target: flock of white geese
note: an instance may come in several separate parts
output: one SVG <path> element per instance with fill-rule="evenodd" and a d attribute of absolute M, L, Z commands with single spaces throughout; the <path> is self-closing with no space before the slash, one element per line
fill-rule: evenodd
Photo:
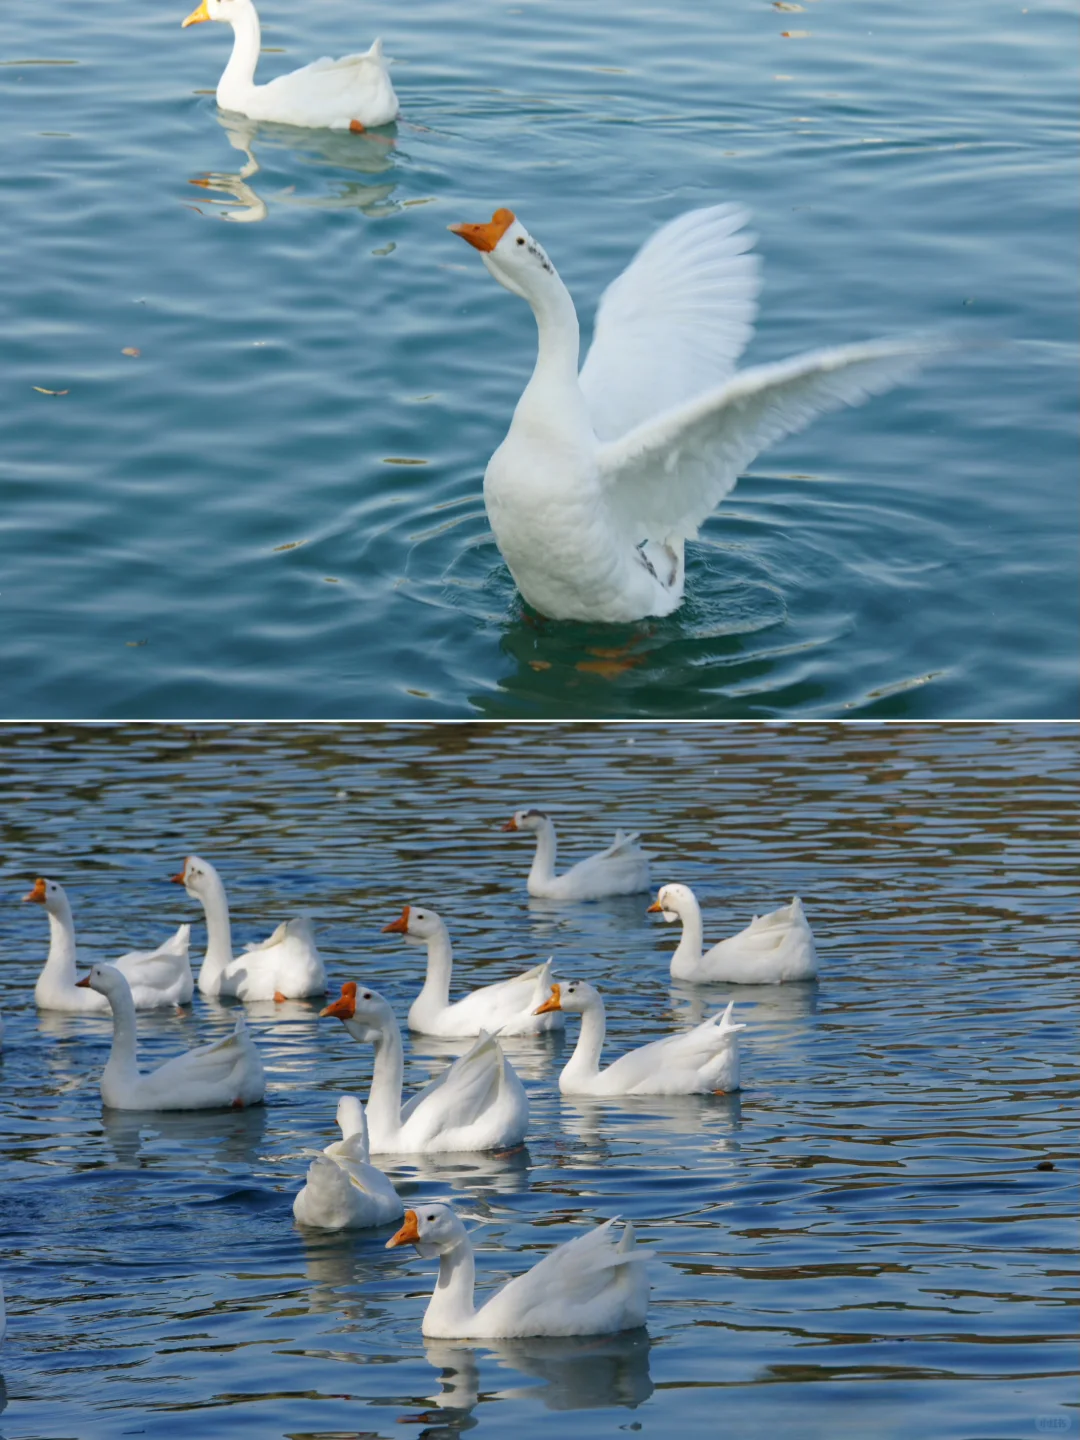
<path fill-rule="evenodd" d="M 486 466 L 484 504 L 499 549 L 524 600 L 549 619 L 623 623 L 672 613 L 684 600 L 686 547 L 760 450 L 805 427 L 818 415 L 866 400 L 911 376 L 923 361 L 944 347 L 930 340 L 878 340 L 812 351 L 785 361 L 736 371 L 736 365 L 753 332 L 760 273 L 742 208 L 722 203 L 687 212 L 658 230 L 601 297 L 590 348 L 579 370 L 579 323 L 573 300 L 542 247 L 509 208 L 498 208 L 490 222 L 449 227 L 477 250 L 493 278 L 532 307 L 538 328 L 538 359 L 505 438 Z M 320 60 L 260 85 L 254 80 L 260 47 L 259 20 L 252 0 L 203 0 L 182 25 L 216 21 L 233 27 L 233 48 L 215 94 L 222 109 L 253 120 L 359 132 L 395 121 L 399 107 L 379 40 L 365 53 Z"/>
<path fill-rule="evenodd" d="M 386 1247 L 412 1243 L 422 1256 L 440 1259 L 439 1279 L 422 1324 L 424 1336 L 453 1339 L 610 1333 L 644 1324 L 648 1295 L 647 1252 L 634 1245 L 633 1226 L 609 1221 L 559 1247 L 476 1308 L 473 1249 L 462 1220 L 449 1205 L 431 1202 L 406 1210 L 390 1179 L 371 1162 L 372 1153 L 390 1156 L 510 1150 L 523 1144 L 529 1125 L 528 1100 L 520 1079 L 499 1045 L 498 1035 L 528 1036 L 565 1026 L 567 1015 L 581 1017 L 578 1041 L 559 1077 L 559 1090 L 569 1096 L 685 1095 L 736 1090 L 739 1086 L 739 1032 L 745 1027 L 732 1019 L 733 1003 L 692 1028 L 632 1049 L 602 1067 L 606 1012 L 600 991 L 583 979 L 553 980 L 551 960 L 451 1001 L 452 949 L 446 924 L 434 910 L 409 904 L 383 930 L 427 951 L 426 981 L 407 1012 L 409 1031 L 475 1042 L 420 1091 L 403 1099 L 404 1048 L 400 1026 L 389 1001 L 361 981 L 348 981 L 319 1015 L 339 1018 L 356 1042 L 375 1048 L 367 1106 L 353 1095 L 342 1096 L 335 1112 L 342 1137 L 313 1157 L 293 1209 L 299 1225 L 328 1230 L 377 1227 L 404 1219 Z M 142 1071 L 137 1056 L 137 1012 L 189 1004 L 197 987 L 205 996 L 276 1001 L 326 996 L 327 977 L 308 918 L 287 919 L 264 941 L 234 954 L 226 890 L 214 866 L 192 854 L 172 879 L 203 906 L 208 941 L 196 979 L 189 960 L 190 925 L 184 924 L 157 950 L 127 954 L 77 979 L 76 937 L 70 904 L 60 883 L 40 877 L 24 899 L 44 906 L 50 929 L 49 951 L 33 992 L 39 1010 L 112 1014 L 114 1039 L 99 1085 L 105 1107 L 142 1112 L 239 1108 L 264 1101 L 265 1071 L 242 1012 L 231 1034 Z M 683 926 L 670 971 L 679 979 L 754 985 L 813 979 L 818 971 L 814 941 L 800 901 L 754 919 L 745 930 L 703 951 L 701 910 L 689 886 L 667 883 L 647 911 Z M 542 810 L 522 809 L 503 828 L 535 835 L 536 849 L 527 884 L 529 895 L 564 901 L 597 900 L 649 890 L 649 860 L 636 835 L 619 832 L 610 847 L 557 874 L 555 826 Z"/>

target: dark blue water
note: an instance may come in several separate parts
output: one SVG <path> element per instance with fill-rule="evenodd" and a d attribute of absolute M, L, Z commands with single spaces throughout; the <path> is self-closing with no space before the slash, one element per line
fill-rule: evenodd
<path fill-rule="evenodd" d="M 188 5 L 55 2 L 6 8 L 0 23 L 0 198 L 0 394 L 0 714 L 18 716 L 1075 716 L 1078 708 L 1074 7 L 1063 3 L 808 0 L 801 12 L 764 4 L 581 5 L 565 0 L 502 5 L 263 2 L 265 75 L 384 36 L 403 110 L 396 132 L 378 139 L 227 122 L 211 97 L 229 48 L 224 26 L 179 29 Z M 951 333 L 968 345 L 897 392 L 827 421 L 758 458 L 692 548 L 687 604 L 670 620 L 616 628 L 529 623 L 487 529 L 480 480 L 534 361 L 533 318 L 445 227 L 509 203 L 544 244 L 577 298 L 587 335 L 597 296 L 655 227 L 686 209 L 733 198 L 752 208 L 766 280 L 752 362 L 878 334 Z"/>
<path fill-rule="evenodd" d="M 0 1072 L 0 1267 L 10 1320 L 1 1355 L 4 1440 L 67 1436 L 452 1437 L 474 1427 L 491 1436 L 746 1435 L 971 1440 L 1076 1433 L 1076 1110 L 1075 735 L 1059 727 L 623 729 L 9 730 L 0 735 L 3 1010 L 8 1032 Z M 461 988 L 554 953 L 561 974 L 588 976 L 608 998 L 611 1053 L 683 1023 L 732 995 L 669 985 L 673 931 L 644 917 L 648 896 L 555 909 L 524 897 L 528 847 L 497 828 L 520 802 L 551 806 L 570 856 L 600 844 L 618 824 L 641 826 L 655 855 L 655 880 L 684 879 L 700 893 L 710 937 L 731 933 L 757 911 L 801 893 L 823 959 L 820 983 L 735 995 L 745 1022 L 741 1095 L 632 1103 L 562 1101 L 555 1090 L 559 1045 L 508 1041 L 533 1106 L 527 1153 L 499 1161 L 446 1157 L 395 1172 L 406 1197 L 449 1197 L 490 1222 L 477 1233 L 482 1284 L 499 1282 L 600 1216 L 629 1215 L 656 1252 L 648 1332 L 588 1344 L 424 1345 L 419 1328 L 435 1268 L 371 1235 L 308 1237 L 294 1227 L 290 1208 L 311 1148 L 331 1138 L 336 1095 L 367 1088 L 371 1054 L 307 1005 L 249 1007 L 270 1080 L 265 1109 L 150 1119 L 102 1113 L 95 1080 L 109 1044 L 106 1020 L 37 1016 L 29 993 L 46 944 L 41 910 L 17 902 L 38 872 L 65 883 L 87 956 L 156 938 L 199 910 L 166 880 L 189 848 L 215 860 L 228 884 L 238 942 L 304 906 L 313 913 L 333 984 L 362 975 L 404 1007 L 419 983 L 422 954 L 379 932 L 407 900 L 434 903 L 450 922 Z M 198 1000 L 189 1016 L 141 1019 L 144 1056 L 159 1057 L 228 1026 L 230 1016 Z M 442 1062 L 432 1041 L 411 1047 L 410 1083 Z"/>

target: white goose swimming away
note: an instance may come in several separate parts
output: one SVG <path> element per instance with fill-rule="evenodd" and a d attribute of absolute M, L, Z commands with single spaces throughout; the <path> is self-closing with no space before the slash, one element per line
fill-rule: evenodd
<path fill-rule="evenodd" d="M 503 827 L 506 832 L 527 832 L 536 835 L 536 850 L 527 881 L 527 891 L 533 897 L 568 901 L 593 900 L 643 891 L 649 888 L 649 856 L 639 845 L 640 834 L 617 831 L 613 843 L 605 850 L 580 861 L 561 875 L 556 874 L 557 839 L 554 824 L 545 812 L 535 809 L 523 809 L 517 811 Z"/>
<path fill-rule="evenodd" d="M 691 888 L 682 884 L 665 884 L 647 913 L 661 913 L 666 923 L 682 921 L 682 936 L 669 964 L 672 978 L 697 983 L 720 983 L 758 985 L 811 980 L 818 974 L 818 959 L 813 935 L 799 896 L 794 897 L 789 905 L 753 918 L 749 926 L 703 953 L 703 923 L 699 904 Z"/>
<path fill-rule="evenodd" d="M 388 1177 L 371 1164 L 366 1119 L 362 1105 L 357 1096 L 342 1095 L 335 1115 L 343 1137 L 329 1144 L 311 1160 L 304 1186 L 294 1200 L 293 1212 L 296 1222 L 307 1227 L 335 1231 L 348 1228 L 371 1228 L 395 1221 L 402 1216 L 405 1207 Z"/>

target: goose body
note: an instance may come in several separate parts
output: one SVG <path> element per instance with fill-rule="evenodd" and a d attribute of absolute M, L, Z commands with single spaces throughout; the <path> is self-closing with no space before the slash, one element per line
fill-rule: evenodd
<path fill-rule="evenodd" d="M 582 1015 L 581 1032 L 574 1052 L 558 1078 L 562 1094 L 605 1096 L 630 1095 L 681 1095 L 703 1093 L 725 1093 L 740 1088 L 738 1032 L 746 1027 L 731 1020 L 733 1004 L 686 1032 L 675 1034 L 631 1050 L 602 1070 L 598 1067 L 606 1030 L 604 1003 L 598 991 L 586 981 L 572 981 L 567 984 L 556 984 L 541 1010 L 563 1010 Z"/>
<path fill-rule="evenodd" d="M 791 904 L 761 916 L 755 916 L 749 926 L 703 953 L 703 928 L 700 907 L 690 887 L 680 884 L 664 885 L 648 913 L 662 913 L 665 922 L 682 921 L 682 936 L 671 960 L 670 972 L 673 978 L 697 983 L 770 984 L 814 979 L 819 971 L 813 935 L 799 897 L 794 897 Z"/>
<path fill-rule="evenodd" d="M 80 988 L 76 982 L 76 938 L 70 904 L 62 885 L 40 876 L 23 900 L 43 904 L 50 925 L 50 943 L 46 962 L 36 982 L 34 992 L 35 1003 L 39 1009 L 75 1013 L 108 1013 L 109 1005 L 104 995 Z M 185 1005 L 191 1002 L 194 986 L 189 959 L 190 925 L 184 924 L 157 950 L 129 952 L 111 963 L 126 977 L 136 1010 Z"/>
<path fill-rule="evenodd" d="M 422 1256 L 440 1258 L 439 1280 L 422 1322 L 422 1333 L 430 1338 L 465 1339 L 604 1334 L 638 1327 L 645 1324 L 649 1290 L 646 1263 L 653 1252 L 635 1248 L 633 1226 L 627 1221 L 617 1239 L 612 1219 L 552 1250 L 527 1272 L 509 1281 L 477 1309 L 474 1305 L 475 1263 L 473 1248 L 461 1220 L 448 1205 L 433 1203 L 405 1211 L 405 1224 L 387 1243 L 387 1248 L 413 1243 Z"/>
<path fill-rule="evenodd" d="M 372 1150 L 377 1153 L 438 1153 L 512 1148 L 523 1141 L 528 1125 L 528 1101 L 519 1079 L 494 1038 L 482 1033 L 474 1045 L 402 1105 L 403 1055 L 400 1031 L 391 1007 L 383 997 L 371 989 L 347 981 L 338 1000 L 320 1013 L 339 1017 L 356 1040 L 375 1046 L 374 1068 L 366 1111 Z"/>
<path fill-rule="evenodd" d="M 79 984 L 105 996 L 113 1012 L 113 1044 L 100 1083 L 103 1104 L 114 1109 L 147 1111 L 240 1108 L 263 1101 L 266 1081 L 263 1066 L 241 1015 L 232 1034 L 174 1057 L 150 1072 L 139 1071 L 136 1053 L 136 1013 L 127 979 L 115 966 L 95 965 Z"/>
<path fill-rule="evenodd" d="M 384 927 L 384 933 L 399 933 L 408 944 L 427 946 L 427 972 L 423 988 L 410 1007 L 407 1024 L 412 1031 L 446 1038 L 478 1036 L 482 1031 L 510 1036 L 536 1034 L 564 1027 L 562 1015 L 535 1016 L 534 1011 L 550 991 L 551 959 L 514 977 L 476 989 L 457 1002 L 449 1003 L 449 991 L 452 969 L 452 950 L 446 924 L 434 910 L 406 905 L 399 919 Z"/>
<path fill-rule="evenodd" d="M 249 118 L 311 128 L 362 129 L 390 124 L 398 114 L 398 104 L 379 39 L 365 52 L 335 60 L 325 57 L 262 85 L 254 83 L 261 42 L 258 14 L 251 0 L 204 0 L 182 23 L 183 28 L 209 20 L 231 24 L 234 32 L 233 50 L 215 93 L 220 108 Z"/>
<path fill-rule="evenodd" d="M 506 831 L 526 831 L 536 835 L 537 847 L 527 881 L 527 891 L 533 897 L 568 901 L 597 899 L 639 892 L 650 888 L 648 857 L 638 843 L 640 834 L 617 831 L 612 846 L 579 862 L 561 875 L 556 874 L 557 837 L 553 823 L 547 813 L 534 809 L 518 810 L 502 828 Z"/>
<path fill-rule="evenodd" d="M 224 886 L 214 866 L 196 856 L 187 856 L 182 872 L 170 878 L 203 904 L 207 928 L 207 947 L 198 977 L 199 991 L 206 996 L 234 996 L 244 1001 L 297 999 L 326 994 L 325 969 L 315 943 L 311 922 L 303 916 L 282 923 L 266 940 L 248 946 L 240 956 L 233 955 L 229 910 Z"/>
<path fill-rule="evenodd" d="M 294 1200 L 293 1212 L 297 1222 L 307 1227 L 334 1231 L 349 1228 L 371 1228 L 392 1222 L 402 1217 L 404 1206 L 390 1180 L 370 1162 L 367 1128 L 362 1104 L 356 1096 L 340 1097 L 337 1109 L 337 1119 L 343 1138 L 328 1145 L 309 1165 L 305 1184 Z"/>
<path fill-rule="evenodd" d="M 929 347 L 885 340 L 823 350 L 736 373 L 735 364 L 752 333 L 759 281 L 742 210 L 730 204 L 685 213 L 655 234 L 600 299 L 591 347 L 579 374 L 579 325 L 572 298 L 543 249 L 508 208 L 498 210 L 489 223 L 449 227 L 476 248 L 494 279 L 530 304 L 538 326 L 538 359 L 505 438 L 488 463 L 484 481 L 485 504 L 496 542 L 524 599 L 552 619 L 622 622 L 669 614 L 682 603 L 685 580 L 684 549 L 760 449 L 807 425 L 815 416 L 888 389 L 914 371 Z"/>

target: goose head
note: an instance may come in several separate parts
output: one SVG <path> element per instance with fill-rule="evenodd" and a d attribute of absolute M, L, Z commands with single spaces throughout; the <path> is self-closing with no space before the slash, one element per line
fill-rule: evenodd
<path fill-rule="evenodd" d="M 557 278 L 553 265 L 542 248 L 509 209 L 501 208 L 494 213 L 491 221 L 484 224 L 456 224 L 448 228 L 479 251 L 486 268 L 502 286 L 523 299 L 531 300 L 551 285 Z"/>
<path fill-rule="evenodd" d="M 432 1202 L 415 1209 L 405 1210 L 404 1224 L 386 1244 L 386 1248 L 393 1248 L 412 1243 L 421 1256 L 432 1257 L 456 1248 L 466 1237 L 465 1226 L 449 1205 Z"/>
<path fill-rule="evenodd" d="M 220 880 L 214 868 L 197 856 L 189 855 L 185 860 L 182 871 L 170 877 L 172 883 L 184 885 L 187 893 L 190 897 L 204 901 L 209 890 L 220 884 Z"/>
<path fill-rule="evenodd" d="M 77 988 L 89 988 L 107 997 L 114 997 L 127 992 L 130 996 L 130 987 L 125 975 L 114 966 L 107 964 L 97 964 L 92 966 L 88 974 L 76 982 Z"/>
<path fill-rule="evenodd" d="M 336 1121 L 342 1132 L 343 1139 L 348 1139 L 354 1135 L 365 1133 L 365 1120 L 362 1103 L 358 1097 L 351 1095 L 342 1095 L 339 1099 L 336 1111 Z"/>
<path fill-rule="evenodd" d="M 182 28 L 208 21 L 214 21 L 235 24 L 241 15 L 254 10 L 253 0 L 201 0 L 201 4 L 182 21 Z"/>
<path fill-rule="evenodd" d="M 598 991 L 586 981 L 575 980 L 568 982 L 553 983 L 550 997 L 533 1011 L 534 1015 L 560 1011 L 571 1013 L 582 1013 L 597 1005 L 602 1005 L 602 999 Z"/>
<path fill-rule="evenodd" d="M 436 911 L 409 905 L 405 905 L 398 919 L 384 926 L 383 933 L 400 934 L 407 943 L 421 946 L 445 930 L 445 924 Z"/>
<path fill-rule="evenodd" d="M 24 902 L 34 902 L 44 905 L 48 913 L 57 916 L 70 915 L 70 906 L 63 888 L 59 883 L 42 877 L 37 877 L 33 889 L 22 897 Z"/>
<path fill-rule="evenodd" d="M 517 810 L 502 827 L 504 832 L 513 831 L 528 831 L 536 833 L 548 822 L 549 818 L 546 813 L 535 808 Z"/>
<path fill-rule="evenodd" d="M 352 981 L 343 983 L 340 998 L 320 1011 L 320 1017 L 333 1016 L 341 1019 L 349 1033 L 360 1043 L 374 1043 L 387 1033 L 396 1029 L 396 1021 L 391 1007 L 382 994 Z"/>
<path fill-rule="evenodd" d="M 674 883 L 661 887 L 657 899 L 647 910 L 647 914 L 661 913 L 666 923 L 671 923 L 692 914 L 697 907 L 697 902 L 690 888 L 682 884 Z"/>

